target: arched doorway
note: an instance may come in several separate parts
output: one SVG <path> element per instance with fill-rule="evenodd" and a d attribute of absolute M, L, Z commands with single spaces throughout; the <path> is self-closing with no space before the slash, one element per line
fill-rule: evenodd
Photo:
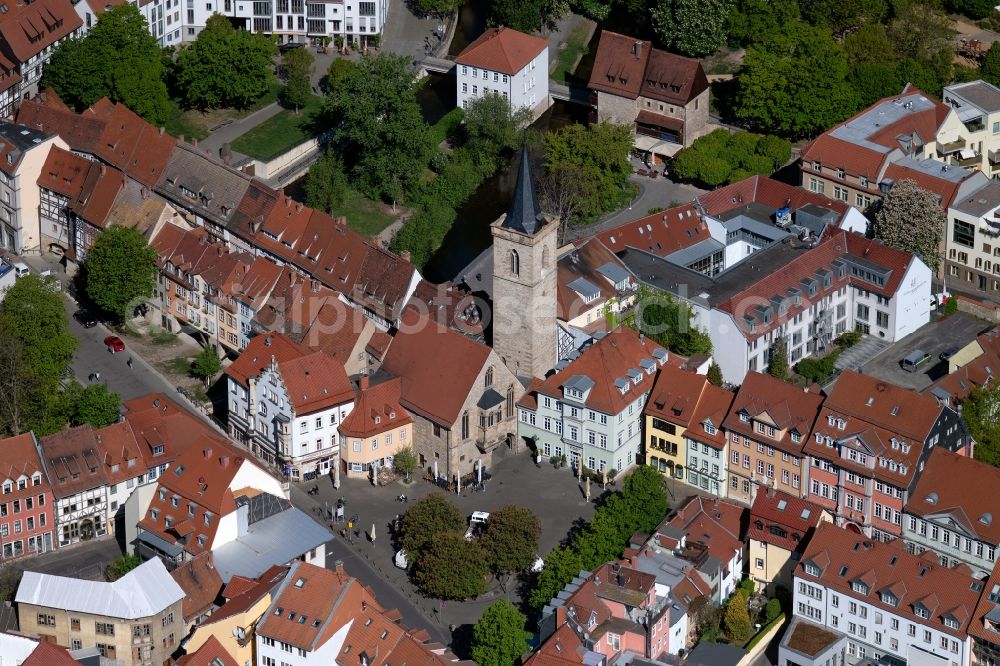
<path fill-rule="evenodd" d="M 859 534 L 863 534 L 862 529 L 856 524 L 852 522 L 848 522 L 845 526 L 846 529 L 854 533 Z"/>
<path fill-rule="evenodd" d="M 94 537 L 95 533 L 95 527 L 93 523 L 90 519 L 83 519 L 80 524 L 80 538 L 85 541 Z"/>

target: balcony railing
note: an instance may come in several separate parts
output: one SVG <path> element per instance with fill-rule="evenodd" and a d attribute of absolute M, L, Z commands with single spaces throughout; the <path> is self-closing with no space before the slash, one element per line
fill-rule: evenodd
<path fill-rule="evenodd" d="M 977 165 L 981 163 L 981 155 L 978 154 L 971 157 L 965 158 L 960 157 L 956 159 L 957 165 L 964 167 Z"/>
<path fill-rule="evenodd" d="M 963 138 L 956 141 L 939 145 L 938 151 L 942 156 L 957 152 L 966 147 L 966 142 Z"/>

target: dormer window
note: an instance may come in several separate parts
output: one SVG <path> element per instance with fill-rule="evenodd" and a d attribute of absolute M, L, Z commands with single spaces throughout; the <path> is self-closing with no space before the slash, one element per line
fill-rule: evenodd
<path fill-rule="evenodd" d="M 791 435 L 791 440 L 792 442 L 797 444 L 801 442 L 801 436 L 800 434 L 796 432 L 792 432 Z"/>
<path fill-rule="evenodd" d="M 892 593 L 886 592 L 881 593 L 881 601 L 886 604 L 895 608 L 898 604 L 898 599 Z"/>
<path fill-rule="evenodd" d="M 707 422 L 703 423 L 703 428 L 706 433 L 710 435 L 716 435 L 717 431 L 716 427 L 710 423 Z"/>
<path fill-rule="evenodd" d="M 960 625 L 957 619 L 949 615 L 944 615 L 943 621 L 946 627 L 953 629 L 959 629 Z"/>
<path fill-rule="evenodd" d="M 920 603 L 916 603 L 914 606 L 914 613 L 919 617 L 925 619 L 929 619 L 930 615 L 929 609 L 927 609 L 924 605 Z"/>
<path fill-rule="evenodd" d="M 748 414 L 744 412 L 740 412 L 739 417 L 740 421 L 744 423 L 749 423 L 750 419 Z"/>
<path fill-rule="evenodd" d="M 804 565 L 804 569 L 807 574 L 814 577 L 819 577 L 821 574 L 819 567 L 812 562 L 806 562 Z"/>
<path fill-rule="evenodd" d="M 375 416 L 374 423 L 375 421 L 375 425 L 379 425 L 381 422 L 381 417 L 379 416 Z"/>
<path fill-rule="evenodd" d="M 868 585 L 860 581 L 856 580 L 851 582 L 851 586 L 853 591 L 864 596 L 868 595 L 869 590 Z"/>
<path fill-rule="evenodd" d="M 828 425 L 832 427 L 835 425 L 836 419 L 832 414 L 828 416 Z"/>

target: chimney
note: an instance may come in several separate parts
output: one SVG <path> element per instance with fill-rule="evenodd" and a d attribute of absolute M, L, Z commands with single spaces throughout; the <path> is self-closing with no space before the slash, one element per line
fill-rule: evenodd
<path fill-rule="evenodd" d="M 296 202 L 296 212 L 301 213 L 303 209 L 303 204 L 300 202 Z"/>
<path fill-rule="evenodd" d="M 165 130 L 165 128 L 161 126 L 160 128 L 159 126 L 159 134 L 161 137 L 164 136 Z"/>
<path fill-rule="evenodd" d="M 363 375 L 358 379 L 358 384 L 359 390 L 363 391 L 369 389 L 369 378 L 367 375 Z"/>
<path fill-rule="evenodd" d="M 642 41 L 636 40 L 633 44 L 632 49 L 632 53 L 636 60 L 640 59 L 642 45 Z"/>
<path fill-rule="evenodd" d="M 101 176 L 102 176 L 106 175 L 107 171 L 106 165 L 101 164 L 100 168 L 100 172 Z"/>
<path fill-rule="evenodd" d="M 224 454 L 219 457 L 220 466 L 224 469 L 228 468 L 230 462 L 230 458 L 228 454 Z"/>
<path fill-rule="evenodd" d="M 231 165 L 231 158 L 229 155 L 225 155 L 222 159 L 223 159 L 223 163 L 227 166 Z"/>
<path fill-rule="evenodd" d="M 184 134 L 180 134 L 178 138 L 180 143 L 184 143 L 185 141 L 185 136 Z"/>
<path fill-rule="evenodd" d="M 336 560 L 334 563 L 334 571 L 337 575 L 344 576 L 345 574 L 343 560 Z"/>
<path fill-rule="evenodd" d="M 198 145 L 198 140 L 196 137 L 192 137 L 192 145 L 195 147 L 199 146 Z"/>
<path fill-rule="evenodd" d="M 408 263 L 411 262 L 411 254 L 409 250 L 403 250 L 399 253 L 399 257 L 404 261 Z"/>
<path fill-rule="evenodd" d="M 214 450 L 210 447 L 206 447 L 203 451 L 203 456 L 204 454 L 205 459 L 210 459 Z"/>

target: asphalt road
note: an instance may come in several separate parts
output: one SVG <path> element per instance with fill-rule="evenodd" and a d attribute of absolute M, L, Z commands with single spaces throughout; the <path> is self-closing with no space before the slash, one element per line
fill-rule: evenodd
<path fill-rule="evenodd" d="M 25 570 L 55 575 L 92 580 L 104 580 L 103 572 L 107 565 L 122 553 L 115 538 L 102 538 L 102 539 L 85 542 L 35 557 L 19 561 L 15 564 Z"/>

